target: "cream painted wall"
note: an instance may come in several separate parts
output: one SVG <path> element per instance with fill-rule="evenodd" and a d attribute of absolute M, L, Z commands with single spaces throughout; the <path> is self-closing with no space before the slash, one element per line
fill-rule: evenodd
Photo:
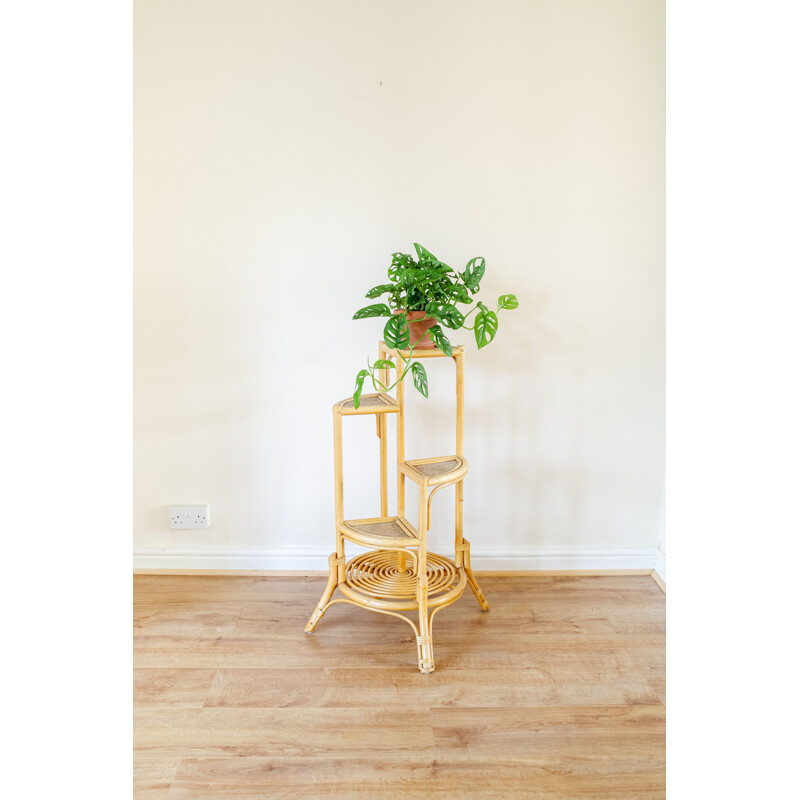
<path fill-rule="evenodd" d="M 458 2 L 135 0 L 135 197 L 135 566 L 317 566 L 333 544 L 331 404 L 351 393 L 354 375 L 376 348 L 381 321 L 349 321 L 368 288 L 383 281 L 391 253 L 419 241 L 445 261 L 459 267 L 476 254 L 488 260 L 482 298 L 515 291 L 521 308 L 501 315 L 498 339 L 479 354 L 467 334 L 467 382 L 465 532 L 485 565 L 617 566 L 653 564 L 659 532 L 664 454 L 664 263 L 665 15 L 663 1 L 581 0 Z M 376 515 L 376 440 L 371 420 L 346 420 L 348 516 Z M 409 438 L 408 457 L 451 452 L 451 386 L 443 363 L 431 371 L 431 400 L 413 399 L 420 426 Z M 213 525 L 208 531 L 169 531 L 168 505 L 209 502 Z M 434 517 L 434 545 L 447 548 L 452 503 L 441 500 Z"/>

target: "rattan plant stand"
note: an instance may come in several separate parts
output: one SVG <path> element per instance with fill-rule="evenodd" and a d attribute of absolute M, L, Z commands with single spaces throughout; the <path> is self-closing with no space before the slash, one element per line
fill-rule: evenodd
<path fill-rule="evenodd" d="M 473 574 L 470 563 L 470 544 L 463 536 L 463 480 L 469 468 L 463 453 L 464 423 L 464 347 L 458 346 L 451 349 L 456 371 L 456 446 L 454 455 L 412 460 L 405 460 L 405 406 L 404 383 L 398 382 L 396 399 L 385 393 L 362 396 L 359 408 L 355 408 L 351 397 L 333 405 L 336 541 L 336 551 L 329 556 L 329 578 L 321 598 L 304 629 L 310 634 L 329 607 L 338 602 L 350 603 L 374 611 L 399 617 L 414 629 L 417 643 L 419 670 L 426 674 L 435 670 L 431 621 L 437 611 L 457 601 L 469 584 L 483 611 L 488 610 L 489 605 Z M 375 415 L 380 448 L 380 517 L 345 520 L 344 515 L 342 417 Z M 455 538 L 453 559 L 426 550 L 432 499 L 441 488 L 455 484 Z M 388 515 L 387 417 L 397 415 L 397 515 Z M 419 486 L 416 528 L 405 516 L 405 479 L 410 479 Z M 349 560 L 345 556 L 345 540 L 372 549 Z M 415 349 L 412 358 L 449 357 L 439 349 Z M 387 359 L 398 354 L 380 341 L 379 358 Z M 389 369 L 381 371 L 381 384 L 389 386 Z M 395 358 L 398 378 L 403 363 Z M 332 598 L 337 587 L 343 597 Z"/>

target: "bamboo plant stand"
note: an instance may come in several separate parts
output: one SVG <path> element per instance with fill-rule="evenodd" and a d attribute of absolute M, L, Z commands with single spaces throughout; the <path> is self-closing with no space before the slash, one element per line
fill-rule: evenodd
<path fill-rule="evenodd" d="M 350 603 L 374 611 L 399 617 L 414 628 L 417 643 L 419 670 L 424 673 L 435 671 L 431 621 L 438 610 L 456 602 L 469 584 L 483 611 L 490 607 L 473 574 L 470 563 L 470 544 L 463 536 L 463 480 L 469 468 L 463 454 L 464 416 L 464 348 L 453 347 L 452 357 L 456 371 L 456 446 L 454 455 L 412 460 L 405 460 L 405 405 L 404 382 L 397 383 L 397 399 L 385 393 L 362 396 L 359 408 L 355 410 L 352 397 L 333 405 L 336 539 L 336 551 L 329 556 L 329 578 L 321 598 L 304 630 L 310 634 L 329 607 L 338 602 Z M 380 445 L 380 516 L 366 519 L 344 519 L 342 417 L 374 415 Z M 441 488 L 455 484 L 455 538 L 453 559 L 427 551 L 427 534 L 430 526 L 432 498 Z M 390 414 L 397 416 L 397 515 L 388 515 L 387 420 Z M 408 478 L 419 486 L 416 527 L 407 519 L 405 508 L 405 483 Z M 345 541 L 372 549 L 346 561 Z M 448 357 L 439 349 L 416 349 L 413 358 Z M 398 354 L 380 341 L 380 358 L 387 359 Z M 381 384 L 389 385 L 389 369 L 381 372 Z M 402 367 L 401 359 L 396 358 L 398 378 Z M 337 587 L 344 596 L 332 599 Z M 411 617 L 402 612 L 413 612 Z"/>

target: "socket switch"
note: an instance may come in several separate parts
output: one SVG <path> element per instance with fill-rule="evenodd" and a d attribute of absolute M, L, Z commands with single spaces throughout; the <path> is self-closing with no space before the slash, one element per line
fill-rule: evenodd
<path fill-rule="evenodd" d="M 210 505 L 187 505 L 185 506 L 171 506 L 169 509 L 170 529 L 197 529 L 210 527 Z"/>

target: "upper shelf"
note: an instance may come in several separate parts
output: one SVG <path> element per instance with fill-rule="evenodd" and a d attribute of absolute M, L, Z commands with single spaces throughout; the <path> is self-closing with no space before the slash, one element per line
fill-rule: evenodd
<path fill-rule="evenodd" d="M 468 462 L 462 457 L 455 455 L 413 460 L 407 460 L 398 464 L 399 471 L 417 483 L 432 486 L 444 485 L 458 481 L 468 472 Z"/>
<path fill-rule="evenodd" d="M 333 410 L 345 415 L 379 414 L 386 413 L 396 413 L 401 410 L 396 400 L 386 393 L 362 395 L 358 409 L 354 408 L 353 398 L 349 397 L 334 404 Z"/>

